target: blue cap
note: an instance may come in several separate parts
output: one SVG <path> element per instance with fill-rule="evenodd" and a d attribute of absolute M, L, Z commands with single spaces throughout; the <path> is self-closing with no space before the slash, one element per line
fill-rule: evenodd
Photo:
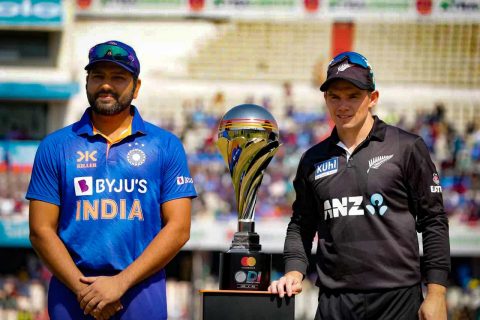
<path fill-rule="evenodd" d="M 115 40 L 111 40 L 106 42 L 98 44 L 91 48 L 88 55 L 89 59 L 89 63 L 85 66 L 85 70 L 90 70 L 94 63 L 101 62 L 111 62 L 116 64 L 125 69 L 131 73 L 136 77 L 138 77 L 140 72 L 140 63 L 133 48 L 126 44 Z"/>

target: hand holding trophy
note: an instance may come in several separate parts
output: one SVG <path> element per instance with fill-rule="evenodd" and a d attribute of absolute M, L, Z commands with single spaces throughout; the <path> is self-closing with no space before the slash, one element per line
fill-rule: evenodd
<path fill-rule="evenodd" d="M 252 104 L 245 104 L 234 107 L 222 117 L 219 127 L 217 146 L 229 170 L 234 188 L 236 201 L 236 207 L 238 215 L 238 230 L 235 234 L 230 249 L 226 252 L 221 254 L 220 261 L 220 290 L 243 290 L 266 291 L 270 282 L 271 255 L 260 252 L 261 248 L 258 235 L 254 230 L 254 211 L 257 198 L 257 191 L 261 183 L 264 171 L 279 147 L 279 133 L 277 123 L 271 114 L 263 107 Z"/>

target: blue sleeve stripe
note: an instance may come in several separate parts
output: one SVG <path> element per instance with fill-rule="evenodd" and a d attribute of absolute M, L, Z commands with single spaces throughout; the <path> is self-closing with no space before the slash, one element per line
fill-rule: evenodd
<path fill-rule="evenodd" d="M 46 195 L 41 195 L 33 193 L 28 193 L 25 198 L 29 200 L 37 200 L 50 203 L 55 205 L 60 206 L 60 202 L 56 199 L 49 197 L 44 196 Z"/>
<path fill-rule="evenodd" d="M 177 193 L 165 196 L 160 200 L 160 204 L 162 204 L 168 201 L 169 201 L 181 198 L 196 198 L 197 196 L 196 192 L 186 192 L 182 193 Z"/>

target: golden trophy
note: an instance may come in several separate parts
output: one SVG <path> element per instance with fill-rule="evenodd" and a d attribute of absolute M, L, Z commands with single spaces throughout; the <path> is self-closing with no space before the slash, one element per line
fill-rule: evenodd
<path fill-rule="evenodd" d="M 235 234 L 230 249 L 220 255 L 220 290 L 243 290 L 266 291 L 270 282 L 271 262 L 271 254 L 260 252 L 261 248 L 259 236 L 254 229 L 254 211 L 257 198 L 257 191 L 261 183 L 264 171 L 279 148 L 279 132 L 277 123 L 269 111 L 260 106 L 252 104 L 244 104 L 235 107 L 228 111 L 222 118 L 219 126 L 217 146 L 229 170 L 234 188 L 238 218 L 238 230 Z"/>

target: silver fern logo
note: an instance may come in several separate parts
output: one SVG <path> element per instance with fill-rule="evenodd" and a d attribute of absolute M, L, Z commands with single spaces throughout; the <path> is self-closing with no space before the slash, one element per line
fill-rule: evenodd
<path fill-rule="evenodd" d="M 348 63 L 348 62 L 345 63 L 340 65 L 337 70 L 337 75 L 340 72 L 342 72 L 346 70 L 347 69 L 353 65 L 349 64 Z"/>
<path fill-rule="evenodd" d="M 369 173 L 370 169 L 377 169 L 383 164 L 389 160 L 393 157 L 393 153 L 392 155 L 379 156 L 371 159 L 369 161 L 369 167 L 367 171 L 367 175 Z"/>

